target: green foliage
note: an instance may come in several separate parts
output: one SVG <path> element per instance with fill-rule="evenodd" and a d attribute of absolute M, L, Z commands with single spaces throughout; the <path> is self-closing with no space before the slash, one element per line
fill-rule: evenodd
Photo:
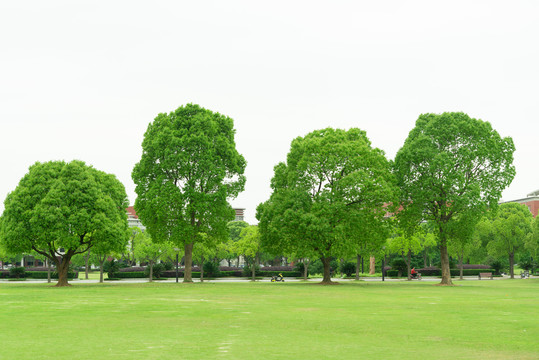
<path fill-rule="evenodd" d="M 432 221 L 438 230 L 442 263 L 448 265 L 447 246 L 455 219 L 459 216 L 470 218 L 479 217 L 489 208 L 495 208 L 504 188 L 510 184 L 515 175 L 515 169 L 512 163 L 515 148 L 511 138 L 501 138 L 488 122 L 474 119 L 463 113 L 444 113 L 442 114 L 424 114 L 419 117 L 414 128 L 395 157 L 394 169 L 401 192 L 401 202 L 403 209 L 399 212 L 399 216 L 409 222 L 425 220 Z M 449 267 L 442 266 L 442 270 L 445 274 L 442 283 L 450 284 Z"/>
<path fill-rule="evenodd" d="M 153 265 L 153 278 L 158 279 L 160 279 L 163 273 L 166 269 L 165 270 L 165 265 L 162 263 L 158 263 Z M 150 266 L 147 266 L 144 273 L 145 275 L 145 277 L 149 277 L 150 273 Z"/>
<path fill-rule="evenodd" d="M 507 265 L 504 261 L 497 259 L 493 259 L 489 264 L 491 268 L 495 271 L 495 273 L 499 275 L 502 272 L 507 269 Z"/>
<path fill-rule="evenodd" d="M 120 265 L 118 261 L 117 261 L 113 259 L 109 261 L 104 262 L 103 271 L 107 273 L 109 279 L 110 278 L 114 278 L 118 277 L 116 276 L 120 269 Z"/>
<path fill-rule="evenodd" d="M 69 262 L 74 255 L 85 253 L 91 247 L 95 248 L 124 245 L 126 240 L 127 218 L 125 211 L 127 200 L 124 186 L 114 176 L 95 169 L 80 161 L 75 160 L 68 163 L 61 161 L 53 161 L 45 163 L 36 163 L 30 167 L 29 171 L 21 180 L 16 189 L 6 197 L 0 236 L 6 249 L 13 252 L 27 252 L 34 251 L 54 262 L 60 274 L 58 285 L 68 285 L 65 276 Z M 60 253 L 62 247 L 65 251 Z"/>
<path fill-rule="evenodd" d="M 488 239 L 487 248 L 489 254 L 494 257 L 506 256 L 509 264 L 509 272 L 512 278 L 514 275 L 514 267 L 515 257 L 525 250 L 526 239 L 532 234 L 532 225 L 533 217 L 527 206 L 516 203 L 504 203 L 499 206 L 498 211 L 489 217 L 485 217 L 477 226 L 478 236 Z"/>
<path fill-rule="evenodd" d="M 204 263 L 203 267 L 204 271 L 204 275 L 208 277 L 217 277 L 220 275 L 219 264 L 216 263 L 212 261 L 208 261 Z"/>
<path fill-rule="evenodd" d="M 197 105 L 187 104 L 168 114 L 161 113 L 149 125 L 142 144 L 142 158 L 133 168 L 132 177 L 136 185 L 137 198 L 135 204 L 136 211 L 154 240 L 158 242 L 170 241 L 177 246 L 183 246 L 185 250 L 186 274 L 184 281 L 190 281 L 193 243 L 201 241 L 200 232 L 212 237 L 221 238 L 228 233 L 227 223 L 234 218 L 234 212 L 227 200 L 237 196 L 244 188 L 245 181 L 244 172 L 247 161 L 237 152 L 234 140 L 235 131 L 232 118 L 205 109 Z"/>
<path fill-rule="evenodd" d="M 520 260 L 518 264 L 520 268 L 524 270 L 531 271 L 537 268 L 537 263 L 534 259 L 530 258 Z"/>
<path fill-rule="evenodd" d="M 22 278 L 26 277 L 26 271 L 24 267 L 13 267 L 9 270 L 10 278 Z"/>
<path fill-rule="evenodd" d="M 351 262 L 344 262 L 340 267 L 340 272 L 347 277 L 350 277 L 355 273 L 356 269 L 356 264 L 355 264 Z"/>
<path fill-rule="evenodd" d="M 405 260 L 401 258 L 395 258 L 391 263 L 392 270 L 395 270 L 401 272 L 401 274 L 406 274 L 407 272 L 407 264 Z"/>
<path fill-rule="evenodd" d="M 255 276 L 261 276 L 260 267 L 258 264 L 254 264 L 250 263 L 252 264 L 247 264 L 243 269 L 243 276 L 246 277 L 251 277 L 252 275 L 252 271 L 254 265 L 255 271 Z"/>
<path fill-rule="evenodd" d="M 355 253 L 361 244 L 369 244 L 371 237 L 361 235 L 383 227 L 386 210 L 383 203 L 394 203 L 395 190 L 393 177 L 389 170 L 389 164 L 381 150 L 372 147 L 364 131 L 357 129 L 344 130 L 327 128 L 293 140 L 286 163 L 279 163 L 274 169 L 274 176 L 271 182 L 273 192 L 269 200 L 258 206 L 257 211 L 263 246 L 276 253 L 292 253 L 299 257 L 310 257 L 314 253 L 321 258 L 324 265 L 324 282 L 329 282 L 329 258 Z"/>

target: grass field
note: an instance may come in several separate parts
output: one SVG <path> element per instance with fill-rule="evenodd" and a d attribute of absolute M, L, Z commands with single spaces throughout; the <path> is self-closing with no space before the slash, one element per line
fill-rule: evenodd
<path fill-rule="evenodd" d="M 335 286 L 322 286 L 310 283 L 209 283 L 201 284 L 149 283 L 127 284 L 123 283 L 78 284 L 68 288 L 54 288 L 47 284 L 0 284 L 0 359 L 302 359 L 539 359 L 539 279 L 526 280 L 469 281 L 457 282 L 455 287 L 441 287 L 425 282 L 350 282 Z"/>

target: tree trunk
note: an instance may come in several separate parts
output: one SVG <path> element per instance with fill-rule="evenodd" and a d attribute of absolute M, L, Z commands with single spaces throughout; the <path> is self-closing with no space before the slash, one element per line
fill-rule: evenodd
<path fill-rule="evenodd" d="M 428 252 L 427 248 L 425 248 L 423 253 L 424 267 L 425 269 L 427 266 L 427 250 Z"/>
<path fill-rule="evenodd" d="M 459 259 L 460 278 L 460 280 L 463 280 L 463 255 L 462 253 L 458 255 Z"/>
<path fill-rule="evenodd" d="M 103 259 L 99 258 L 100 270 L 100 278 L 99 282 L 102 283 L 104 282 L 104 262 L 106 261 L 106 257 L 103 257 Z"/>
<path fill-rule="evenodd" d="M 186 283 L 191 283 L 193 282 L 192 277 L 192 259 L 193 247 L 194 243 L 192 242 L 187 244 L 186 244 L 184 248 L 185 252 L 184 260 L 185 264 L 184 274 L 184 278 L 183 282 Z"/>
<path fill-rule="evenodd" d="M 370 259 L 370 268 L 369 273 L 370 275 L 374 275 L 375 273 L 375 257 L 371 256 Z"/>
<path fill-rule="evenodd" d="M 203 282 L 204 280 L 204 257 L 202 254 L 201 258 L 200 273 L 200 282 Z"/>
<path fill-rule="evenodd" d="M 45 258 L 45 264 L 47 268 L 47 283 L 51 283 L 51 264 L 49 259 L 47 258 Z"/>
<path fill-rule="evenodd" d="M 323 264 L 323 279 L 321 283 L 322 284 L 334 284 L 336 283 L 331 280 L 331 273 L 330 266 L 331 258 L 329 257 L 321 257 L 321 260 Z"/>
<path fill-rule="evenodd" d="M 308 273 L 308 268 L 310 261 L 310 259 L 305 260 L 305 258 L 303 262 L 304 266 L 304 272 L 303 276 L 305 281 L 307 281 Z"/>
<path fill-rule="evenodd" d="M 509 258 L 510 274 L 510 278 L 513 279 L 514 279 L 514 252 L 510 252 L 509 254 Z"/>
<path fill-rule="evenodd" d="M 440 228 L 440 247 L 442 278 L 440 285 L 453 285 L 451 278 L 449 259 L 447 247 L 447 240 L 445 234 Z"/>
<path fill-rule="evenodd" d="M 68 282 L 68 273 L 71 256 L 66 256 L 70 253 L 66 253 L 63 257 L 60 258 L 60 260 L 57 260 L 57 265 L 58 281 L 56 285 L 55 284 L 56 287 L 71 286 Z"/>
<path fill-rule="evenodd" d="M 251 281 L 255 281 L 256 279 L 256 254 L 253 258 L 251 265 Z"/>
<path fill-rule="evenodd" d="M 359 280 L 360 276 L 359 277 L 360 269 L 361 257 L 358 253 L 357 255 L 356 260 L 356 271 L 355 280 Z"/>
<path fill-rule="evenodd" d="M 88 280 L 89 276 L 89 270 L 88 266 L 90 254 L 91 250 L 89 250 L 85 258 L 85 279 Z"/>
<path fill-rule="evenodd" d="M 406 262 L 407 264 L 407 275 L 408 281 L 411 281 L 411 252 L 412 251 L 408 250 Z"/>
<path fill-rule="evenodd" d="M 361 256 L 361 273 L 364 274 L 364 258 L 365 257 Z"/>

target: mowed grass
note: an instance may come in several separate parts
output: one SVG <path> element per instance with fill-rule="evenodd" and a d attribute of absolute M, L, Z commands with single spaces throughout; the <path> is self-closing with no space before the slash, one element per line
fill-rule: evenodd
<path fill-rule="evenodd" d="M 428 282 L 350 282 L 335 286 L 322 286 L 311 283 L 211 283 L 199 284 L 151 283 L 128 284 L 123 283 L 77 284 L 68 288 L 54 288 L 47 284 L 0 284 L 0 359 L 295 359 L 539 359 L 539 279 L 525 280 L 470 281 L 456 282 L 456 287 L 440 287 Z"/>

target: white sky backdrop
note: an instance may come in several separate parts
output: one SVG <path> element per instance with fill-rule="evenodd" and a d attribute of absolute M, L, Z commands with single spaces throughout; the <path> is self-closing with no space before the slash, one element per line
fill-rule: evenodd
<path fill-rule="evenodd" d="M 130 171 L 141 156 L 141 143 L 147 126 L 159 112 L 169 112 L 191 101 L 235 119 L 237 149 L 248 159 L 246 190 L 231 204 L 246 208 L 246 221 L 256 224 L 255 207 L 269 197 L 273 166 L 286 159 L 291 140 L 317 129 L 358 127 L 366 131 L 373 144 L 393 159 L 421 112 L 463 111 L 473 117 L 488 121 L 503 136 L 511 136 L 516 145 L 515 163 L 518 175 L 503 195 L 504 200 L 520 198 L 539 188 L 539 120 L 539 1 L 273 1 L 269 2 L 247 1 L 1 1 L 0 11 L 0 212 L 6 195 L 14 189 L 31 164 L 37 161 L 80 159 L 101 170 L 115 174 L 125 185 L 131 204 L 136 199 Z"/>

